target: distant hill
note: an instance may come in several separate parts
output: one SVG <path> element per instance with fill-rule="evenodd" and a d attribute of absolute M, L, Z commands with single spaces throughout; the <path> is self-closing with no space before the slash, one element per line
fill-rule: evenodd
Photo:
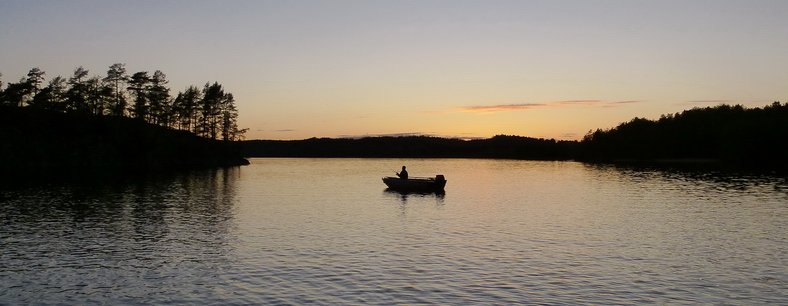
<path fill-rule="evenodd" d="M 616 162 L 704 164 L 714 164 L 746 168 L 788 169 L 788 105 L 776 103 L 762 108 L 748 108 L 725 105 L 687 110 L 681 113 L 666 115 L 657 120 L 636 118 L 607 130 L 597 130 L 586 135 L 582 141 L 565 141 L 501 135 L 486 139 L 468 140 L 420 136 L 394 137 L 373 137 L 354 139 L 313 138 L 302 140 L 251 140 L 242 142 L 243 154 L 249 157 L 395 157 L 418 158 L 497 158 L 543 160 L 575 160 L 589 162 Z"/>
<path fill-rule="evenodd" d="M 612 129 L 595 131 L 586 135 L 576 158 L 585 161 L 609 162 L 636 161 L 685 162 L 712 162 L 741 167 L 752 167 L 782 169 L 788 169 L 788 106 L 776 102 L 771 105 L 761 108 L 745 108 L 741 106 L 720 105 L 715 107 L 697 108 L 671 115 L 664 115 L 658 120 L 635 118 Z"/>
<path fill-rule="evenodd" d="M 370 137 L 357 139 L 343 138 L 314 138 L 302 140 L 252 140 L 243 142 L 243 151 L 245 156 L 252 157 L 378 157 L 449 158 L 499 158 L 549 160 L 567 160 L 572 158 L 578 143 L 574 141 L 558 141 L 551 139 L 541 139 L 525 137 L 500 135 L 488 139 L 468 140 L 422 136 L 390 137 Z"/>
<path fill-rule="evenodd" d="M 167 169 L 238 165 L 249 163 L 242 157 L 238 143 L 202 138 L 188 132 L 164 127 L 147 123 L 141 120 L 124 117 L 85 115 L 30 108 L 0 107 L 0 169 L 13 172 L 52 170 L 66 170 L 71 171 L 105 169 L 115 169 L 155 171 Z"/>

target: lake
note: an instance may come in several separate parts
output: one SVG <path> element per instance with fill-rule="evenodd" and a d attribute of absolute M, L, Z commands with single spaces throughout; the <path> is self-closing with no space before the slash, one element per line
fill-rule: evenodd
<path fill-rule="evenodd" d="M 603 166 L 572 162 L 454 159 L 280 159 L 251 159 L 250 166 L 130 179 L 101 178 L 82 182 L 54 182 L 5 187 L 0 198 L 0 304 L 186 304 L 203 305 L 264 304 L 274 305 L 327 304 L 452 304 L 788 304 L 788 178 L 759 175 Z M 387 191 L 380 177 L 392 175 L 405 164 L 412 176 L 446 175 L 446 194 L 403 194 Z"/>

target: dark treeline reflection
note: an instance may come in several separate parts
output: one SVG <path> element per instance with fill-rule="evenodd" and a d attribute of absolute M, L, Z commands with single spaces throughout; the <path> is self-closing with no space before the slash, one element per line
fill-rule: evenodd
<path fill-rule="evenodd" d="M 691 164 L 660 164 L 638 163 L 621 163 L 617 164 L 603 163 L 592 164 L 587 162 L 586 167 L 593 170 L 616 174 L 626 181 L 646 181 L 650 179 L 657 178 L 674 182 L 671 186 L 691 185 L 696 187 L 703 186 L 711 189 L 708 194 L 713 194 L 721 190 L 731 190 L 745 192 L 752 194 L 777 192 L 783 194 L 788 198 L 788 176 L 778 173 L 767 173 L 756 169 L 720 168 L 707 163 Z"/>
<path fill-rule="evenodd" d="M 77 234 L 92 234 L 86 232 L 80 233 L 79 229 L 90 227 L 99 227 L 107 234 L 123 240 L 137 240 L 141 239 L 160 240 L 172 235 L 181 236 L 186 240 L 205 241 L 224 236 L 210 234 L 226 232 L 232 217 L 231 212 L 235 199 L 235 182 L 239 174 L 237 167 L 194 171 L 174 175 L 144 176 L 127 177 L 123 179 L 112 179 L 102 176 L 91 178 L 82 177 L 79 181 L 54 181 L 38 185 L 21 185 L 3 188 L 0 203 L 4 232 L 40 234 L 61 231 L 56 235 Z M 32 228 L 22 230 L 28 227 L 41 227 L 42 232 L 37 232 Z M 204 233 L 205 239 L 199 239 L 199 233 Z"/>
<path fill-rule="evenodd" d="M 24 202 L 29 204 L 14 207 L 23 215 L 39 216 L 45 218 L 50 215 L 55 216 L 68 215 L 78 220 L 88 217 L 107 217 L 111 219 L 122 216 L 127 212 L 146 211 L 158 214 L 175 209 L 187 212 L 195 209 L 211 213 L 221 212 L 231 204 L 235 192 L 234 185 L 239 173 L 239 167 L 195 170 L 181 172 L 169 172 L 161 174 L 144 174 L 116 177 L 104 172 L 61 177 L 43 182 L 38 180 L 27 183 L 5 184 L 0 199 L 0 203 Z"/>
<path fill-rule="evenodd" d="M 196 171 L 174 175 L 114 180 L 103 178 L 81 182 L 55 182 L 33 186 L 4 187 L 0 195 L 0 229 L 3 234 L 3 259 L 0 264 L 3 287 L 8 288 L 6 298 L 14 297 L 14 303 L 61 304 L 100 303 L 105 297 L 95 292 L 112 292 L 119 296 L 136 297 L 140 292 L 153 291 L 165 293 L 178 290 L 180 278 L 185 274 L 198 279 L 214 277 L 209 274 L 233 259 L 232 234 L 234 218 L 232 213 L 236 198 L 236 180 L 239 175 L 238 168 Z"/>

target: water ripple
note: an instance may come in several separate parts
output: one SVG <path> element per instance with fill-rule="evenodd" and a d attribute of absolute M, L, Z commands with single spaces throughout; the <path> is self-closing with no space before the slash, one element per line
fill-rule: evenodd
<path fill-rule="evenodd" d="M 638 170 L 549 162 L 457 160 L 258 159 L 248 167 L 87 186 L 70 184 L 30 187 L 4 191 L 0 199 L 0 304 L 124 304 L 265 305 L 514 304 L 552 305 L 557 304 L 788 304 L 788 232 L 784 221 L 788 215 L 788 189 L 783 178 L 700 175 L 648 169 Z M 379 176 L 391 166 L 405 163 L 414 171 L 445 174 L 449 180 L 446 194 L 405 194 L 385 192 Z"/>

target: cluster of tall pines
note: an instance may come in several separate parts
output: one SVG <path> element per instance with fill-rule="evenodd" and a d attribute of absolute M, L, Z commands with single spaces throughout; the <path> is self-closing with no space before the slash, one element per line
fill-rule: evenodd
<path fill-rule="evenodd" d="M 158 69 L 152 73 L 141 71 L 128 75 L 125 64 L 117 63 L 110 66 L 105 76 L 89 76 L 89 71 L 80 66 L 74 70 L 73 74 L 68 78 L 57 76 L 46 81 L 44 71 L 38 68 L 31 68 L 28 74 L 17 82 L 4 85 L 0 80 L 0 106 L 11 107 L 26 107 L 68 113 L 89 114 L 101 116 L 131 117 L 153 124 L 170 128 L 189 131 L 197 135 L 211 139 L 234 140 L 241 139 L 245 130 L 238 128 L 237 121 L 238 113 L 232 93 L 226 92 L 221 84 L 217 82 L 205 84 L 202 88 L 191 86 L 173 96 L 170 91 L 166 75 Z"/>

